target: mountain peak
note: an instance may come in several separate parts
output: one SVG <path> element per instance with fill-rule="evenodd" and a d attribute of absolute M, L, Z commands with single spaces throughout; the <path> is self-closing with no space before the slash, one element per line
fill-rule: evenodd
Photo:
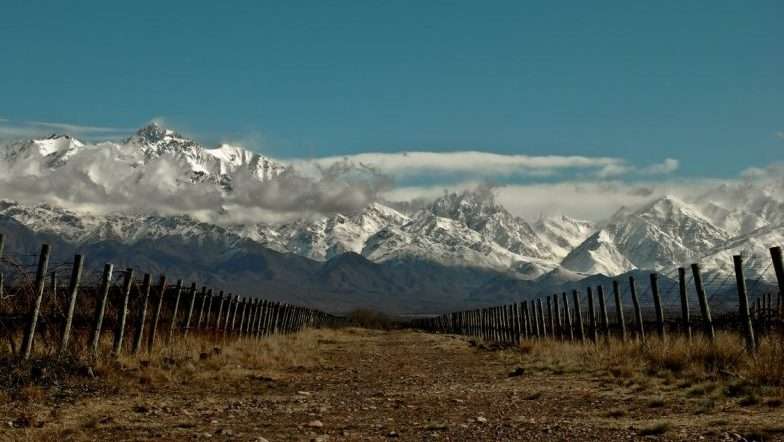
<path fill-rule="evenodd" d="M 135 136 L 150 143 L 156 143 L 166 139 L 167 137 L 174 138 L 183 138 L 183 136 L 172 130 L 164 127 L 156 122 L 152 122 L 136 131 Z"/>

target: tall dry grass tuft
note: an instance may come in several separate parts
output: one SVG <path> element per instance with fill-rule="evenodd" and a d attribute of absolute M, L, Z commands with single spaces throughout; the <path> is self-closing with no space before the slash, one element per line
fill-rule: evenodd
<path fill-rule="evenodd" d="M 533 367 L 562 369 L 570 367 L 585 370 L 599 370 L 617 378 L 638 380 L 655 375 L 683 381 L 691 379 L 696 383 L 703 379 L 726 380 L 757 388 L 778 387 L 780 392 L 784 394 L 784 338 L 778 335 L 765 336 L 759 340 L 759 347 L 755 353 L 747 353 L 742 336 L 731 332 L 719 332 L 713 342 L 699 334 L 691 339 L 682 336 L 673 336 L 662 339 L 650 336 L 645 343 L 635 340 L 622 341 L 616 338 L 601 340 L 595 344 L 590 342 L 580 343 L 563 342 L 551 340 L 527 340 L 520 344 L 518 351 L 526 356 Z"/>

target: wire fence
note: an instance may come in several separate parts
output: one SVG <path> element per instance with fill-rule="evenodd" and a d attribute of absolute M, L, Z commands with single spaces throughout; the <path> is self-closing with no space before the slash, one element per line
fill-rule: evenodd
<path fill-rule="evenodd" d="M 584 280 L 553 294 L 521 296 L 520 302 L 498 306 L 444 314 L 415 320 L 413 326 L 427 331 L 463 334 L 505 343 L 518 343 L 521 339 L 552 337 L 596 340 L 599 335 L 633 336 L 644 340 L 646 332 L 654 331 L 663 337 L 670 333 L 692 334 L 692 330 L 700 330 L 714 340 L 716 329 L 737 331 L 745 336 L 749 350 L 754 349 L 757 336 L 783 330 L 784 310 L 784 270 L 781 247 L 771 247 L 768 260 L 762 260 L 759 255 L 738 254 L 731 257 L 732 272 L 713 269 L 705 274 L 697 263 L 656 273 L 633 272 L 623 279 L 608 279 L 613 292 L 606 291 L 603 284 L 588 284 Z M 644 284 L 642 291 L 637 287 Z"/>
<path fill-rule="evenodd" d="M 85 271 L 85 259 L 78 254 L 71 259 L 53 260 L 51 246 L 44 244 L 38 253 L 3 253 L 6 237 L 0 232 L 0 353 L 24 361 L 35 355 L 43 357 L 87 355 L 94 358 L 104 354 L 138 353 L 175 342 L 178 338 L 189 334 L 224 340 L 245 339 L 258 340 L 271 335 L 294 333 L 309 327 L 329 327 L 342 325 L 344 319 L 315 309 L 246 296 L 241 296 L 194 282 L 187 286 L 183 280 L 169 281 L 164 274 L 154 283 L 150 273 L 139 273 L 134 269 L 116 270 L 112 264 L 106 264 L 103 269 Z M 110 334 L 111 338 L 110 349 L 103 338 Z"/>

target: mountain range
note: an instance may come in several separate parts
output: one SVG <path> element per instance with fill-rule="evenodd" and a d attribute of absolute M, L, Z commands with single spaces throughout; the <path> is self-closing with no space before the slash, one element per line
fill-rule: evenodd
<path fill-rule="evenodd" d="M 542 293 L 597 275 L 613 276 L 644 269 L 670 273 L 678 266 L 700 261 L 707 275 L 732 273 L 731 255 L 743 252 L 749 265 L 748 277 L 770 277 L 768 247 L 784 244 L 784 180 L 722 184 L 689 201 L 670 196 L 657 198 L 640 207 L 621 209 L 604 221 L 592 222 L 561 216 L 528 221 L 513 215 L 498 202 L 489 188 L 446 194 L 416 209 L 378 199 L 353 212 L 311 216 L 277 223 L 223 220 L 204 222 L 190 215 L 125 211 L 98 213 L 68 201 L 58 204 L 15 200 L 14 195 L 0 195 L 0 228 L 19 239 L 9 242 L 9 253 L 28 253 L 42 241 L 55 242 L 62 253 L 85 252 L 96 262 L 107 260 L 191 279 L 205 274 L 204 282 L 246 292 L 264 291 L 271 298 L 306 303 L 337 312 L 357 307 L 379 307 L 398 313 L 427 312 L 487 304 Z M 42 180 L 56 180 L 58 175 L 80 173 L 109 182 L 113 177 L 104 170 L 106 164 L 131 177 L 158 176 L 176 189 L 208 185 L 225 194 L 236 192 L 236 183 L 248 180 L 271 186 L 295 167 L 231 144 L 208 148 L 172 130 L 151 123 L 126 140 L 88 144 L 64 134 L 0 145 L 0 172 Z M 75 170 L 72 165 L 89 161 L 90 166 Z M 123 186 L 133 185 L 133 178 L 123 182 Z"/>

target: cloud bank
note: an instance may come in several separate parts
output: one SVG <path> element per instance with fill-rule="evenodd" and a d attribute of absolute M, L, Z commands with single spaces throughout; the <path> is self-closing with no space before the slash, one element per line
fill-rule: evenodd
<path fill-rule="evenodd" d="M 481 177 L 502 177 L 521 176 L 544 177 L 571 170 L 583 171 L 587 174 L 603 178 L 619 176 L 639 171 L 648 175 L 670 174 L 678 169 L 678 161 L 669 158 L 660 164 L 655 164 L 641 169 L 628 164 L 624 159 L 609 157 L 564 156 L 553 155 L 536 156 L 513 154 L 503 154 L 475 151 L 430 152 L 423 151 L 391 153 L 365 153 L 343 156 L 325 157 L 312 160 L 300 160 L 296 162 L 307 168 L 309 164 L 325 166 L 341 161 L 371 168 L 388 175 L 402 178 L 426 175 L 469 175 Z"/>

